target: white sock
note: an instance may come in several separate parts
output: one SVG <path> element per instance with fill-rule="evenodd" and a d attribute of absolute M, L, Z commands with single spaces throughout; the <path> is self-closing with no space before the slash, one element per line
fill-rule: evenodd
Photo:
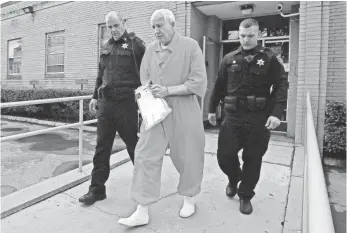
<path fill-rule="evenodd" d="M 180 216 L 184 218 L 185 218 L 189 217 L 195 213 L 195 197 L 192 197 L 184 196 L 184 201 L 182 209 L 180 211 Z"/>
<path fill-rule="evenodd" d="M 149 220 L 148 206 L 144 206 L 139 204 L 137 207 L 136 211 L 130 216 L 127 218 L 120 218 L 118 221 L 118 223 L 129 227 L 139 226 L 148 224 Z"/>

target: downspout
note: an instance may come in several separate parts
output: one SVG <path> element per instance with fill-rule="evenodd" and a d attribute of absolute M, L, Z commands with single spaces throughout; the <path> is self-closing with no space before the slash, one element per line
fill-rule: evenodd
<path fill-rule="evenodd" d="M 322 65 L 323 61 L 322 56 L 323 50 L 322 52 L 324 41 L 323 42 L 324 37 L 323 32 L 324 34 L 323 27 L 323 18 L 324 10 L 323 8 L 324 6 L 322 2 L 320 2 L 321 12 L 320 24 L 321 26 L 321 37 L 320 56 L 320 63 L 319 70 L 320 68 L 319 83 L 318 81 L 319 87 L 319 91 L 317 103 L 317 107 L 316 124 L 317 126 L 316 131 L 318 135 L 319 131 L 318 133 L 319 127 L 319 110 L 321 110 L 321 102 L 322 102 L 320 97 L 322 96 L 322 83 L 323 69 Z M 323 148 L 323 146 L 319 145 L 319 150 L 321 153 L 321 148 Z M 321 141 L 323 144 L 324 140 L 324 136 L 323 135 L 323 140 Z M 324 130 L 324 124 L 323 126 L 323 132 Z M 326 96 L 326 91 L 324 95 Z M 328 70 L 324 71 L 327 72 L 327 71 Z M 327 84 L 327 79 L 326 82 Z M 326 97 L 325 100 L 326 102 Z"/>
<path fill-rule="evenodd" d="M 300 13 L 296 13 L 290 14 L 285 15 L 283 12 L 280 12 L 280 15 L 285 18 L 288 17 L 290 17 L 300 15 Z"/>
<path fill-rule="evenodd" d="M 183 2 L 185 3 L 185 36 L 187 36 L 187 3 L 188 5 L 187 1 Z"/>
<path fill-rule="evenodd" d="M 276 8 L 278 12 L 279 12 L 281 16 L 285 18 L 290 17 L 297 16 L 301 14 L 299 13 L 294 13 L 285 15 L 282 11 L 283 11 L 283 4 L 281 1 L 277 6 L 277 8 Z M 292 10 L 293 12 L 293 6 L 291 6 Z"/>

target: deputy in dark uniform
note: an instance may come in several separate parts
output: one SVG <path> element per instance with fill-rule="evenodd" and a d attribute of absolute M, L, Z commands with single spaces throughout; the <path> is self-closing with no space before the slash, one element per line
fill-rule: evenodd
<path fill-rule="evenodd" d="M 259 179 L 263 156 L 267 150 L 270 137 L 270 129 L 276 129 L 280 124 L 280 117 L 283 112 L 286 105 L 288 84 L 283 65 L 277 59 L 271 49 L 263 47 L 257 44 L 257 39 L 259 28 L 258 22 L 253 19 L 247 19 L 242 21 L 239 27 L 239 35 L 241 46 L 236 50 L 226 55 L 222 61 L 214 89 L 212 93 L 209 105 L 209 121 L 212 125 L 216 125 L 216 108 L 220 101 L 224 99 L 224 112 L 225 116 L 219 133 L 217 157 L 219 165 L 222 171 L 228 176 L 229 182 L 226 189 L 226 196 L 233 197 L 237 193 L 240 198 L 240 211 L 244 214 L 251 214 L 253 210 L 250 200 L 255 196 L 254 190 Z M 238 156 L 238 152 L 243 149 L 242 159 L 244 163 L 241 171 Z M 241 182 L 237 190 L 237 185 L 240 180 Z M 270 88 L 272 85 L 272 93 Z"/>
<path fill-rule="evenodd" d="M 105 183 L 109 177 L 110 169 L 110 156 L 117 130 L 119 135 L 126 144 L 127 150 L 132 162 L 134 163 L 134 152 L 137 141 L 138 123 L 137 106 L 134 95 L 134 90 L 141 85 L 139 74 L 140 64 L 145 51 L 144 42 L 132 33 L 128 34 L 124 27 L 124 21 L 120 15 L 115 12 L 110 12 L 106 17 L 106 25 L 108 30 L 112 36 L 106 44 L 101 52 L 97 79 L 94 93 L 91 101 L 89 107 L 92 112 L 97 112 L 98 123 L 97 124 L 97 142 L 95 154 L 93 160 L 94 167 L 92 173 L 91 183 L 88 193 L 82 196 L 79 201 L 85 204 L 90 205 L 96 201 L 106 199 Z M 97 105 L 98 111 L 95 110 Z"/>

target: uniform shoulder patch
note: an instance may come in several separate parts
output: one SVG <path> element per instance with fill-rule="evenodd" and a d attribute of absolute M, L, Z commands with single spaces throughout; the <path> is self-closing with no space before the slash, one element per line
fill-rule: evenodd
<path fill-rule="evenodd" d="M 128 34 L 131 40 L 135 39 L 136 37 L 135 33 L 133 32 L 131 32 Z"/>
<path fill-rule="evenodd" d="M 224 58 L 229 59 L 233 59 L 233 58 L 238 52 L 238 50 L 233 50 L 235 51 L 232 51 L 224 56 L 226 57 Z"/>
<path fill-rule="evenodd" d="M 142 46 L 146 47 L 146 45 L 144 41 L 138 37 L 137 38 L 136 36 L 135 41 L 141 45 L 144 45 Z"/>
<path fill-rule="evenodd" d="M 273 57 L 280 61 L 280 62 L 282 61 L 277 58 L 281 57 L 277 55 L 272 49 L 268 47 L 264 47 L 264 53 L 268 55 L 271 60 L 271 57 Z"/>
<path fill-rule="evenodd" d="M 235 60 L 235 56 L 236 52 L 234 51 L 230 53 L 229 53 L 224 56 L 224 59 L 223 59 L 226 64 L 230 64 Z"/>
<path fill-rule="evenodd" d="M 266 52 L 270 54 L 274 54 L 273 55 L 275 54 L 273 50 L 272 49 L 268 47 L 264 47 L 264 52 Z"/>
<path fill-rule="evenodd" d="M 107 42 L 105 42 L 101 49 L 100 54 L 102 55 L 110 53 L 112 49 L 112 46 L 108 40 Z"/>
<path fill-rule="evenodd" d="M 271 57 L 276 58 L 279 62 L 279 63 L 283 64 L 284 63 L 282 58 L 281 54 L 276 54 L 271 48 L 267 47 L 264 48 L 267 54 Z"/>
<path fill-rule="evenodd" d="M 102 47 L 105 48 L 110 44 L 110 39 L 108 40 L 104 42 L 103 41 Z"/>

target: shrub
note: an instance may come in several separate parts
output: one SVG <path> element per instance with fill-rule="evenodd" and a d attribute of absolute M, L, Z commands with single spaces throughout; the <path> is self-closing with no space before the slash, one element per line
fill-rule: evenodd
<path fill-rule="evenodd" d="M 327 101 L 325 116 L 324 139 L 324 151 L 331 152 L 335 154 L 340 153 L 344 154 L 344 157 L 346 157 L 345 150 L 346 152 L 346 102 L 342 101 Z"/>
<path fill-rule="evenodd" d="M 1 110 L 1 114 L 8 115 L 27 117 L 31 117 L 39 119 L 51 120 L 63 122 L 77 122 L 79 119 L 79 101 L 70 101 L 66 102 L 34 105 L 25 106 L 6 108 Z M 1 89 L 1 102 L 11 102 L 33 100 L 68 97 L 90 95 L 92 94 L 92 90 L 78 90 L 56 89 Z M 84 120 L 90 120 L 95 118 L 95 116 L 89 113 L 88 106 L 90 100 L 84 100 L 83 110 L 84 110 L 83 116 Z"/>

